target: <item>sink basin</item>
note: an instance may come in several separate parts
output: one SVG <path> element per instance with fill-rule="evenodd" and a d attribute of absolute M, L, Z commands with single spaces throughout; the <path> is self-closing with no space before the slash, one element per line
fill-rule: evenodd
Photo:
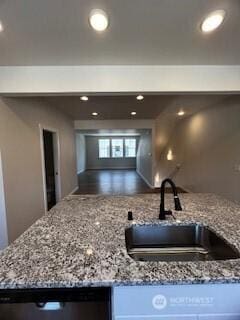
<path fill-rule="evenodd" d="M 224 240 L 207 227 L 197 224 L 191 224 L 187 225 L 145 225 L 139 226 L 135 225 L 125 230 L 126 245 L 128 253 L 134 260 L 143 261 L 199 261 L 235 259 L 240 258 L 239 252 Z"/>

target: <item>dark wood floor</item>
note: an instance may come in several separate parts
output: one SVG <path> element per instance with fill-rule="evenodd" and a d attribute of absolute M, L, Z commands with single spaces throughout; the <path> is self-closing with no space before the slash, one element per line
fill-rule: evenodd
<path fill-rule="evenodd" d="M 160 188 L 153 189 L 148 186 L 135 170 L 88 170 L 78 175 L 78 179 L 79 189 L 74 194 L 96 194 L 119 195 L 129 195 L 143 193 L 160 193 Z M 170 188 L 166 188 L 166 192 L 171 192 Z M 184 192 L 182 189 L 178 188 L 178 192 Z"/>
<path fill-rule="evenodd" d="M 146 193 L 152 193 L 156 192 L 155 189 L 151 189 L 137 173 L 135 170 L 88 170 L 78 175 L 78 179 L 79 189 L 74 194 L 118 194 L 125 195 L 129 194 Z"/>

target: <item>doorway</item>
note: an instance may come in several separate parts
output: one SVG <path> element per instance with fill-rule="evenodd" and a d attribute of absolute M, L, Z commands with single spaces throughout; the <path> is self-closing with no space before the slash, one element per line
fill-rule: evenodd
<path fill-rule="evenodd" d="M 144 129 L 93 129 L 77 130 L 76 135 L 77 166 L 78 170 L 78 188 L 75 194 L 92 194 L 125 195 L 143 193 L 154 193 L 154 188 L 152 185 L 152 131 L 150 128 Z"/>
<path fill-rule="evenodd" d="M 45 128 L 40 128 L 41 130 L 42 157 L 43 176 L 44 194 L 44 203 L 45 211 L 49 211 L 60 199 L 60 186 L 59 163 L 59 143 L 58 134 L 56 130 Z"/>
<path fill-rule="evenodd" d="M 3 250 L 8 244 L 8 236 L 7 227 L 6 214 L 6 210 L 5 195 L 4 190 L 3 171 L 2 164 L 1 149 L 0 152 L 0 250 Z"/>

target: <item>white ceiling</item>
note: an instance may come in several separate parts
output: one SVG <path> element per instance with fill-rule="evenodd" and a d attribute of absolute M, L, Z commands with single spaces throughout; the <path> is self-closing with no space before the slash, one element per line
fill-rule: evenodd
<path fill-rule="evenodd" d="M 163 65 L 219 65 L 240 64 L 240 0 L 234 0 L 107 0 L 0 0 L 0 17 L 5 29 L 0 35 L 0 65 L 93 65 L 97 64 L 104 65 L 129 64 L 140 65 L 156 64 Z M 211 35 L 203 35 L 199 30 L 199 25 L 203 17 L 211 11 L 218 9 L 225 9 L 227 13 L 226 21 L 222 27 Z M 103 8 L 110 16 L 110 25 L 107 31 L 99 35 L 88 26 L 88 15 L 92 8 Z"/>
<path fill-rule="evenodd" d="M 89 96 L 89 100 L 86 102 L 81 101 L 79 97 L 75 96 L 57 96 L 41 97 L 47 104 L 53 107 L 60 108 L 65 113 L 75 120 L 100 120 L 123 119 L 155 119 L 160 115 L 162 111 L 166 109 L 167 112 L 174 112 L 175 115 L 181 108 L 189 115 L 201 109 L 216 106 L 225 99 L 228 99 L 234 96 L 217 94 L 196 94 L 192 95 L 188 94 L 189 95 L 145 95 L 143 101 L 137 101 L 135 95 L 120 95 L 96 96 L 98 95 Z M 135 111 L 138 113 L 134 116 L 130 115 L 130 111 Z M 92 116 L 92 112 L 97 112 L 100 114 L 96 117 Z M 236 94 L 235 97 L 239 97 Z"/>

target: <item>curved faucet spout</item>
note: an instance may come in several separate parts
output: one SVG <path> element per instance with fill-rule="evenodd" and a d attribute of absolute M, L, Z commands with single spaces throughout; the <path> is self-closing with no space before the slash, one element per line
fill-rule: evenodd
<path fill-rule="evenodd" d="M 165 220 L 167 214 L 172 214 L 172 212 L 170 211 L 166 211 L 165 208 L 165 187 L 166 183 L 169 183 L 172 189 L 174 197 L 175 210 L 178 211 L 182 211 L 182 209 L 179 197 L 178 197 L 176 185 L 174 183 L 171 179 L 167 178 L 162 181 L 161 188 L 161 197 L 160 208 L 159 219 L 161 220 Z"/>

